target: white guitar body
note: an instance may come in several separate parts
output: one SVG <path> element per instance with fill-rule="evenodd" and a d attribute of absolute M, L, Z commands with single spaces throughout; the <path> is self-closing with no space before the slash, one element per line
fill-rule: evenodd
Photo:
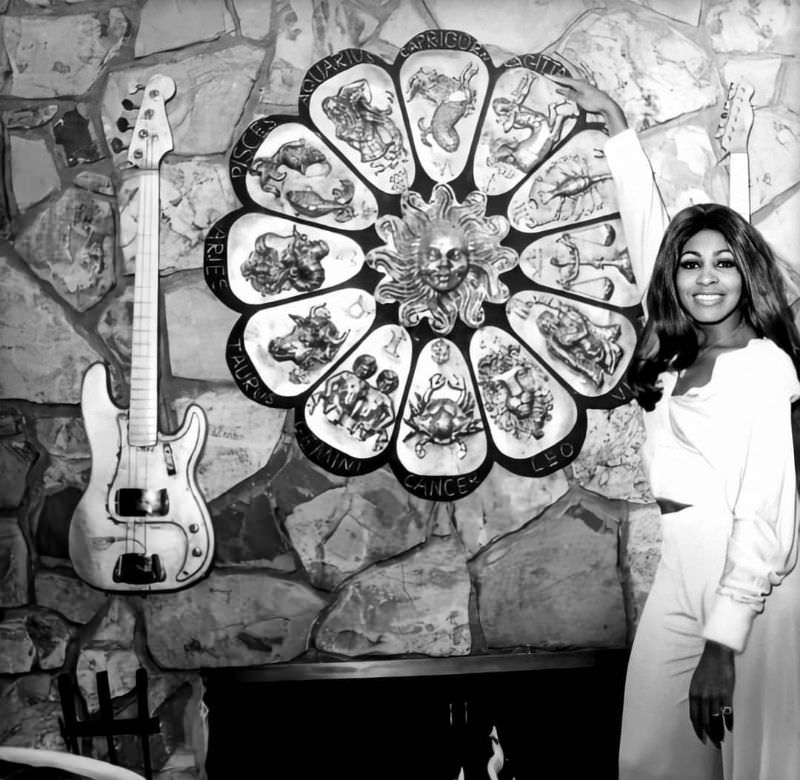
<path fill-rule="evenodd" d="M 178 432 L 163 436 L 158 423 L 158 376 L 159 224 L 160 220 L 159 167 L 163 155 L 173 147 L 165 106 L 176 90 L 172 78 L 155 74 L 145 88 L 128 156 L 131 165 L 139 169 L 138 215 L 132 328 L 129 409 L 124 410 L 115 405 L 109 393 L 108 372 L 102 363 L 93 364 L 85 374 L 82 387 L 81 410 L 90 447 L 92 465 L 89 484 L 73 514 L 69 534 L 69 555 L 76 573 L 91 586 L 108 591 L 140 592 L 169 591 L 185 587 L 204 576 L 212 562 L 214 542 L 212 522 L 194 477 L 206 436 L 207 421 L 199 406 L 191 405 Z"/>
<path fill-rule="evenodd" d="M 203 410 L 197 405 L 190 406 L 178 431 L 170 436 L 159 433 L 154 446 L 135 446 L 130 444 L 128 434 L 128 413 L 115 405 L 108 392 L 108 375 L 104 364 L 96 363 L 87 370 L 82 385 L 81 407 L 92 459 L 89 483 L 73 515 L 69 536 L 69 554 L 77 574 L 92 585 L 105 590 L 140 591 L 169 590 L 185 587 L 205 574 L 213 551 L 213 535 L 210 516 L 196 484 L 195 471 L 205 440 L 207 424 Z"/>

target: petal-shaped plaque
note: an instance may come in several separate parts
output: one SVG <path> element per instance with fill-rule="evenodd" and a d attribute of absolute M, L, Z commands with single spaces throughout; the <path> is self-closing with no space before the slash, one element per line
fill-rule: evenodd
<path fill-rule="evenodd" d="M 233 152 L 231 161 L 232 171 L 238 174 L 233 180 L 236 194 L 245 205 L 252 205 L 344 230 L 361 230 L 373 223 L 378 211 L 375 196 L 326 143 L 308 127 L 294 120 L 285 119 L 281 121 L 259 119 L 251 126 L 250 137 L 262 139 L 254 149 L 245 144 Z M 264 138 L 260 131 L 266 125 L 271 128 Z"/>
<path fill-rule="evenodd" d="M 606 394 L 620 382 L 630 360 L 636 341 L 636 331 L 632 323 L 619 312 L 555 295 L 523 291 L 514 295 L 507 305 L 508 317 L 511 326 L 524 342 L 545 358 L 551 368 L 566 379 L 576 392 L 588 396 L 598 396 Z"/>
<path fill-rule="evenodd" d="M 380 190 L 387 193 L 400 193 L 414 180 L 415 166 L 410 150 L 409 138 L 399 105 L 396 89 L 390 73 L 384 68 L 374 64 L 361 64 L 332 76 L 318 87 L 310 98 L 308 110 L 310 119 L 319 131 L 327 136 L 340 152 L 366 179 Z"/>
<path fill-rule="evenodd" d="M 470 357 L 477 380 L 481 402 L 488 421 L 490 434 L 495 445 L 503 454 L 512 459 L 529 459 L 567 438 L 575 426 L 578 416 L 576 404 L 572 396 L 541 361 L 512 335 L 497 327 L 489 326 L 475 333 L 471 340 Z"/>
<path fill-rule="evenodd" d="M 323 375 L 329 371 L 333 364 L 364 336 L 375 318 L 375 304 L 372 296 L 362 290 L 350 288 L 333 291 L 325 295 L 287 303 L 268 309 L 262 309 L 249 317 L 243 331 L 244 349 L 258 375 L 276 396 L 289 398 L 301 395 Z"/>
<path fill-rule="evenodd" d="M 374 331 L 343 361 L 313 388 L 303 408 L 303 418 L 306 426 L 317 438 L 350 456 L 363 460 L 372 459 L 387 448 L 399 418 L 398 411 L 408 378 L 412 356 L 411 341 L 406 330 L 396 325 L 384 325 Z"/>
<path fill-rule="evenodd" d="M 509 217 L 513 226 L 520 231 L 530 233 L 538 232 L 566 223 L 573 223 L 612 214 L 617 208 L 611 174 L 604 156 L 603 149 L 607 136 L 599 130 L 586 130 L 576 135 L 531 174 L 530 178 L 522 183 L 512 198 L 509 207 Z"/>
<path fill-rule="evenodd" d="M 340 284 L 355 276 L 363 265 L 364 257 L 361 246 L 348 236 L 312 226 L 298 224 L 285 218 L 261 213 L 241 213 L 223 232 L 225 251 L 216 261 L 223 264 L 227 290 L 237 301 L 247 305 L 269 304 L 313 292 L 320 292 Z"/>
<path fill-rule="evenodd" d="M 400 68 L 400 81 L 411 132 L 421 166 L 432 181 L 450 182 L 462 173 L 466 165 L 489 81 L 487 65 L 478 55 L 466 51 L 454 50 L 443 52 L 438 49 L 427 49 L 412 53 Z"/>
<path fill-rule="evenodd" d="M 582 114 L 576 104 L 566 100 L 556 92 L 557 85 L 546 74 L 560 68 L 554 61 L 540 56 L 527 67 L 514 67 L 502 73 L 495 84 L 474 161 L 475 184 L 490 195 L 507 193 L 548 158 L 556 146 L 574 130 Z"/>
<path fill-rule="evenodd" d="M 536 240 L 527 246 L 520 257 L 519 267 L 528 278 L 537 283 L 558 290 L 565 290 L 585 298 L 609 302 L 618 306 L 631 306 L 639 302 L 639 296 L 620 220 L 614 219 L 550 234 Z"/>

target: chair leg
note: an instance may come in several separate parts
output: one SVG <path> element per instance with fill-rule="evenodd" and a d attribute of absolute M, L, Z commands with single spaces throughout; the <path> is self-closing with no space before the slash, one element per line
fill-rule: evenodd
<path fill-rule="evenodd" d="M 152 774 L 149 739 L 149 731 L 147 727 L 149 720 L 148 683 L 147 671 L 143 668 L 139 668 L 136 672 L 137 716 L 142 728 L 140 735 L 144 769 L 144 773 L 147 780 L 152 780 Z"/>
<path fill-rule="evenodd" d="M 96 673 L 97 686 L 100 714 L 103 724 L 109 727 L 112 725 L 114 718 L 111 700 L 110 689 L 107 670 Z M 108 753 L 108 760 L 115 765 L 119 765 L 118 758 L 113 736 L 109 733 L 105 733 Z"/>
<path fill-rule="evenodd" d="M 71 675 L 65 673 L 58 676 L 58 684 L 59 694 L 63 717 L 59 719 L 62 737 L 66 745 L 68 750 L 74 754 L 79 755 L 80 753 L 76 731 L 77 718 L 75 709 L 74 692 Z"/>

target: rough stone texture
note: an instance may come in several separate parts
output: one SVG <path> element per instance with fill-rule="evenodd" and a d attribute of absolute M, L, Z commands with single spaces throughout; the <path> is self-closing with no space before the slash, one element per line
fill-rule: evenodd
<path fill-rule="evenodd" d="M 748 146 L 750 169 L 750 187 L 751 209 L 755 211 L 797 183 L 800 166 L 800 116 L 783 108 L 767 108 L 757 111 Z"/>
<path fill-rule="evenodd" d="M 47 556 L 49 564 L 64 565 L 69 562 L 68 540 L 69 528 L 72 516 L 84 490 L 74 487 L 66 487 L 47 495 L 35 524 L 34 539 L 35 550 L 39 556 Z"/>
<path fill-rule="evenodd" d="M 314 51 L 318 59 L 346 48 L 359 47 L 374 34 L 379 24 L 378 20 L 374 15 L 346 0 L 331 0 L 326 3 L 317 5 L 314 9 L 312 22 L 315 39 L 314 44 Z"/>
<path fill-rule="evenodd" d="M 417 33 L 436 26 L 432 19 L 423 13 L 423 9 L 416 4 L 397 6 L 385 20 L 380 28 L 380 39 L 398 50 L 402 46 Z M 384 57 L 389 61 L 393 61 L 394 56 Z M 368 44 L 364 47 L 370 49 L 374 48 Z M 379 50 L 377 53 L 384 56 Z"/>
<path fill-rule="evenodd" d="M 551 507 L 539 518 L 513 534 L 509 534 L 475 557 L 470 566 L 476 589 L 480 623 L 489 648 L 508 648 L 522 645 L 552 650 L 573 647 L 622 647 L 626 640 L 625 610 L 617 563 L 618 526 L 627 512 L 626 502 L 607 499 L 576 487 Z"/>
<path fill-rule="evenodd" d="M 700 16 L 702 9 L 702 0 L 634 0 L 642 5 L 672 18 L 678 21 L 695 26 L 699 23 Z"/>
<path fill-rule="evenodd" d="M 159 228 L 159 265 L 161 275 L 203 266 L 203 243 L 209 228 L 224 214 L 239 205 L 232 191 L 226 166 L 219 163 L 193 162 L 162 164 L 160 186 L 161 218 Z M 134 273 L 139 206 L 138 197 L 139 177 L 134 175 L 127 178 L 118 195 L 120 218 L 120 240 L 127 273 Z"/>
<path fill-rule="evenodd" d="M 0 621 L 0 674 L 18 674 L 27 672 L 32 669 L 36 654 L 36 649 L 28 633 L 24 616 L 15 616 Z"/>
<path fill-rule="evenodd" d="M 57 96 L 82 94 L 90 88 L 108 61 L 117 53 L 130 24 L 120 8 L 111 8 L 91 14 L 68 15 L 63 17 L 43 16 L 6 16 L 0 29 L 5 52 L 11 66 L 11 75 L 1 89 L 0 93 L 23 98 L 45 98 Z"/>
<path fill-rule="evenodd" d="M 15 201 L 20 211 L 24 212 L 33 205 L 37 204 L 59 188 L 60 182 L 58 172 L 44 140 L 36 137 L 28 138 L 11 133 L 10 139 L 11 179 Z"/>
<path fill-rule="evenodd" d="M 142 605 L 146 626 L 147 646 L 155 661 L 164 669 L 185 669 L 266 664 L 292 660 L 305 651 L 310 627 L 325 604 L 324 600 L 304 584 L 276 577 L 267 570 L 253 570 L 247 573 L 216 572 L 189 589 L 145 600 Z"/>
<path fill-rule="evenodd" d="M 538 515 L 567 491 L 568 484 L 564 471 L 558 471 L 545 477 L 533 480 L 515 475 L 496 463 L 479 489 L 453 504 L 454 522 L 462 541 L 470 554 L 474 554 L 499 537 L 517 529 Z"/>
<path fill-rule="evenodd" d="M 62 162 L 66 167 L 73 167 L 81 163 L 93 163 L 101 158 L 93 126 L 86 116 L 91 107 L 81 105 L 73 107 L 65 111 L 53 125 L 53 136 L 59 151 Z"/>
<path fill-rule="evenodd" d="M 272 8 L 273 4 L 272 0 L 233 0 L 233 6 L 239 20 L 243 34 L 250 38 L 257 39 L 263 39 L 269 34 L 271 27 Z"/>
<path fill-rule="evenodd" d="M 37 673 L 7 680 L 0 684 L 0 743 L 6 746 L 31 747 L 43 749 L 64 750 L 65 746 L 60 736 L 58 721 L 61 711 L 55 680 L 49 674 Z"/>
<path fill-rule="evenodd" d="M 800 30 L 800 8 L 796 3 L 783 0 L 762 0 L 756 4 L 748 0 L 717 0 L 707 8 L 704 26 L 714 49 L 720 52 L 745 52 L 756 53 L 768 50 L 774 53 L 797 54 L 797 37 Z"/>
<path fill-rule="evenodd" d="M 263 50 L 256 46 L 236 45 L 219 52 L 211 52 L 187 57 L 175 63 L 117 71 L 110 74 L 102 104 L 102 120 L 107 141 L 110 145 L 113 138 L 120 138 L 127 147 L 132 129 L 122 135 L 116 126 L 118 118 L 126 113 L 122 106 L 122 100 L 131 99 L 130 85 L 145 84 L 157 72 L 172 77 L 176 84 L 176 95 L 167 103 L 167 116 L 173 136 L 174 153 L 180 155 L 192 155 L 226 153 L 233 142 L 233 129 L 247 98 L 263 56 Z M 113 156 L 117 164 L 126 158 L 127 152 L 123 150 Z M 132 128 L 135 121 L 135 115 L 129 119 Z"/>
<path fill-rule="evenodd" d="M 208 288 L 201 272 L 193 271 L 175 275 L 162 284 L 164 291 L 164 304 L 170 348 L 170 360 L 172 371 L 176 376 L 214 381 L 234 382 L 225 359 L 225 349 L 230 331 L 240 315 L 221 304 Z M 196 338 L 198 333 L 204 333 L 203 339 Z"/>
<path fill-rule="evenodd" d="M 126 694 L 135 687 L 135 670 L 141 665 L 134 649 L 135 614 L 130 604 L 123 597 L 115 596 L 110 599 L 107 610 L 93 634 L 82 646 L 77 660 L 76 673 L 78 686 L 90 711 L 98 709 L 99 705 L 97 690 L 96 673 L 102 670 L 108 671 L 110 692 L 112 699 Z"/>
<path fill-rule="evenodd" d="M 20 436 L 0 438 L 0 509 L 13 509 L 19 506 L 23 499 L 27 488 L 27 477 L 32 465 L 36 460 L 37 454 L 30 444 Z"/>
<path fill-rule="evenodd" d="M 460 30 L 470 33 L 483 44 L 498 44 L 516 54 L 542 51 L 557 38 L 557 32 L 564 29 L 593 4 L 584 0 L 561 0 L 556 3 L 535 2 L 535 11 L 528 0 L 511 0 L 503 3 L 502 13 L 498 12 L 497 6 L 490 3 L 477 3 L 470 7 L 468 17 L 464 12 L 464 4 L 459 0 L 433 0 L 427 4 L 436 21 L 435 26 Z M 536 19 L 536 24 L 526 24 L 523 20 L 530 19 L 533 12 Z"/>
<path fill-rule="evenodd" d="M 638 505 L 632 505 L 623 530 L 624 543 L 621 548 L 622 554 L 620 565 L 625 576 L 625 591 L 627 606 L 630 637 L 634 634 L 660 559 L 661 531 L 661 515 L 658 505 L 653 503 Z"/>
<path fill-rule="evenodd" d="M 37 217 L 28 229 L 22 231 L 15 245 L 35 273 L 52 284 L 59 294 L 76 309 L 82 312 L 97 303 L 114 284 L 114 250 L 115 234 L 113 213 L 109 202 L 83 189 L 72 187 L 65 191 L 55 204 Z"/>
<path fill-rule="evenodd" d="M 297 505 L 286 521 L 286 527 L 295 548 L 309 574 L 312 584 L 323 589 L 333 589 L 347 577 L 377 561 L 384 560 L 406 551 L 424 541 L 428 533 L 430 510 L 429 503 L 397 491 L 395 477 L 386 469 L 382 469 L 349 481 L 346 486 L 323 492 L 307 503 Z"/>
<path fill-rule="evenodd" d="M 4 281 L 0 293 L 0 309 L 4 312 L 0 327 L 0 341 L 4 348 L 0 357 L 0 397 L 22 398 L 41 403 L 78 403 L 80 396 L 80 386 L 84 370 L 99 358 L 96 352 L 75 332 L 60 306 L 40 291 L 28 276 L 10 264 L 0 244 L 0 272 Z M 31 318 L 31 312 L 36 312 L 36 318 Z"/>
<path fill-rule="evenodd" d="M 109 597 L 102 592 L 94 589 L 84 583 L 73 574 L 56 569 L 38 569 L 34 577 L 35 603 L 58 612 L 71 621 L 77 623 L 88 623 L 106 603 Z"/>
<path fill-rule="evenodd" d="M 215 39 L 225 33 L 233 30 L 232 20 L 223 5 L 215 0 L 193 0 L 189 8 L 180 0 L 147 0 L 142 9 L 135 44 L 135 57 L 143 57 L 156 52 L 174 49 L 190 44 Z"/>
<path fill-rule="evenodd" d="M 241 498 L 237 497 L 240 491 L 234 491 L 209 506 L 213 519 L 215 539 L 215 560 L 217 564 L 235 564 L 254 565 L 288 573 L 296 570 L 295 558 L 289 539 L 282 529 L 268 496 L 257 493 L 258 488 L 252 491 L 242 491 Z"/>
<path fill-rule="evenodd" d="M 265 466 L 280 438 L 286 410 L 269 408 L 250 401 L 236 388 L 224 388 L 219 390 L 203 393 L 193 398 L 183 397 L 176 398 L 174 404 L 179 420 L 182 420 L 189 403 L 195 403 L 204 410 L 208 423 L 207 438 L 197 471 L 198 484 L 207 502 L 212 500 Z"/>
<path fill-rule="evenodd" d="M 744 58 L 728 60 L 723 69 L 724 82 L 729 84 L 744 81 L 750 84 L 754 89 L 752 104 L 755 109 L 769 105 L 774 99 L 776 103 L 786 105 L 787 101 L 779 98 L 775 100 L 777 91 L 780 87 L 779 75 L 783 61 L 778 57 L 768 57 L 761 59 Z M 790 102 L 797 99 L 794 94 L 785 96 Z"/>
<path fill-rule="evenodd" d="M 652 496 L 639 454 L 644 438 L 644 429 L 641 409 L 634 401 L 611 410 L 587 410 L 588 422 L 586 439 L 579 455 L 571 464 L 575 478 L 582 487 L 609 498 L 622 499 L 636 502 L 651 501 Z"/>
<path fill-rule="evenodd" d="M 268 70 L 268 82 L 269 100 L 272 104 L 288 106 L 296 112 L 297 99 L 301 83 L 306 71 L 315 62 L 312 20 L 312 5 L 307 3 L 291 3 L 286 0 L 279 0 L 275 13 L 277 32 L 274 55 Z"/>
<path fill-rule="evenodd" d="M 2 112 L 2 117 L 7 129 L 12 130 L 19 129 L 28 130 L 48 124 L 58 111 L 58 104 L 49 104 L 47 105 L 34 105 Z"/>
<path fill-rule="evenodd" d="M 315 638 L 315 645 L 321 650 L 352 657 L 363 655 L 394 655 L 416 653 L 432 656 L 453 656 L 470 654 L 471 644 L 468 611 L 470 584 L 465 552 L 454 535 L 446 539 L 433 539 L 419 549 L 395 561 L 376 565 L 348 580 L 342 588 L 334 605 L 320 622 Z"/>
<path fill-rule="evenodd" d="M 48 453 L 50 461 L 44 476 L 44 485 L 47 490 L 66 485 L 85 488 L 91 466 L 91 454 L 82 419 L 77 417 L 57 417 L 55 418 L 41 418 L 36 421 L 36 429 L 37 439 Z"/>
<path fill-rule="evenodd" d="M 25 620 L 26 629 L 35 647 L 38 666 L 42 670 L 60 669 L 64 664 L 68 644 L 74 635 L 74 630 L 57 614 L 44 611 L 35 611 L 26 615 Z"/>
<path fill-rule="evenodd" d="M 690 123 L 686 123 L 679 126 L 649 133 L 642 139 L 643 146 L 649 158 L 665 205 L 670 215 L 693 203 L 714 201 L 727 204 L 729 196 L 727 168 L 719 165 L 706 128 Z"/>
<path fill-rule="evenodd" d="M 714 104 L 719 94 L 718 79 L 708 54 L 699 46 L 669 26 L 665 18 L 645 12 L 637 14 L 627 10 L 592 12 L 581 18 L 555 48 L 573 65 L 592 77 L 600 88 L 608 90 L 622 106 L 631 125 L 639 129 L 662 123 L 679 116 Z"/>
<path fill-rule="evenodd" d="M 0 608 L 6 608 L 22 606 L 28 602 L 28 575 L 29 553 L 26 542 L 16 517 L 1 517 L 0 522 Z"/>
<path fill-rule="evenodd" d="M 109 295 L 104 299 L 97 325 L 97 331 L 118 361 L 124 368 L 127 375 L 131 359 L 131 340 L 133 313 L 133 301 L 135 281 L 133 277 L 124 279 L 117 287 L 113 296 Z"/>
<path fill-rule="evenodd" d="M 113 182 L 110 177 L 104 174 L 93 171 L 80 171 L 76 175 L 73 181 L 74 185 L 100 195 L 113 196 L 115 191 Z"/>
<path fill-rule="evenodd" d="M 800 259 L 796 250 L 800 243 L 800 221 L 796 218 L 800 211 L 800 191 L 795 191 L 787 197 L 780 199 L 773 210 L 754 215 L 753 222 L 784 261 L 794 268 L 796 272 L 800 272 Z M 796 286 L 795 293 L 800 293 L 800 282 Z"/>

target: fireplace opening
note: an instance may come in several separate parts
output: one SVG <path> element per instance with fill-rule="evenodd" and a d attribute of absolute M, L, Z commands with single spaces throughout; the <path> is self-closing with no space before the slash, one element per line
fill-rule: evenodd
<path fill-rule="evenodd" d="M 543 777 L 613 779 L 617 777 L 617 754 L 627 654 L 624 650 L 464 659 L 406 660 L 365 663 L 286 665 L 281 669 L 208 671 L 206 701 L 209 711 L 209 748 L 207 764 L 208 780 L 257 777 L 274 778 L 372 780 L 539 780 Z"/>

